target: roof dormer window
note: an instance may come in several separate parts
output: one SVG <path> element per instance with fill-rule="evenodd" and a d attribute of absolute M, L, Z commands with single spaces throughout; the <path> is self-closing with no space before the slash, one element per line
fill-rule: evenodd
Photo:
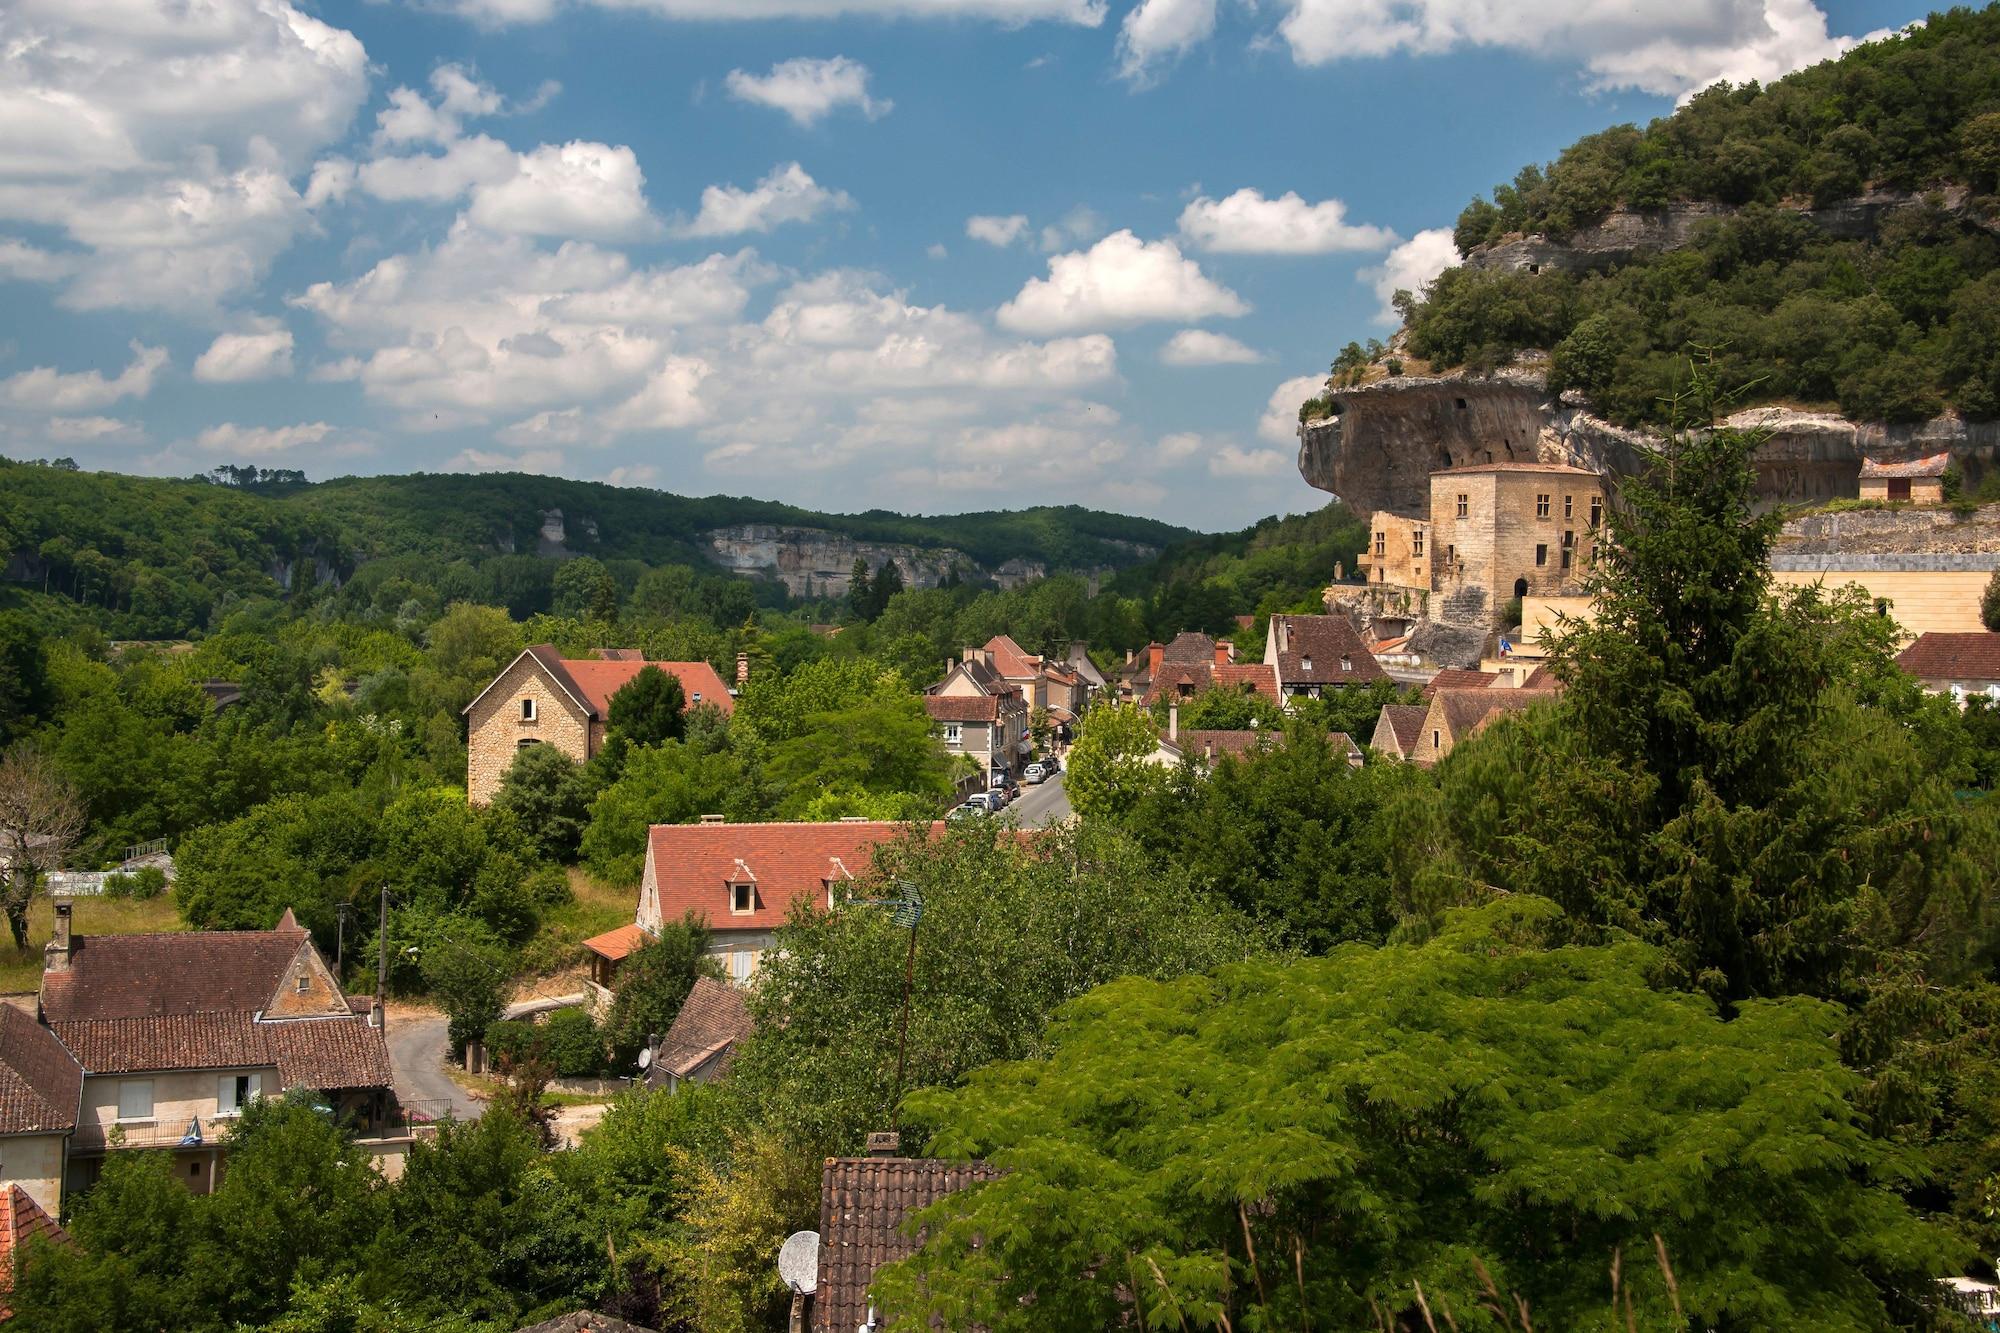
<path fill-rule="evenodd" d="M 1308 653 L 1302 657 L 1302 670 L 1309 672 L 1313 669 L 1312 658 Z"/>
<path fill-rule="evenodd" d="M 1339 664 L 1341 673 L 1349 673 L 1353 671 L 1353 666 L 1351 658 L 1347 656 L 1341 656 Z"/>
<path fill-rule="evenodd" d="M 731 915 L 749 915 L 755 911 L 755 885 L 751 883 L 733 883 L 729 886 L 731 897 Z"/>

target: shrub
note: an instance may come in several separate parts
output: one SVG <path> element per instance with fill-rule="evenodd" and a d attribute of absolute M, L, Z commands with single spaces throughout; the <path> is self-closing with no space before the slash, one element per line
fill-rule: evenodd
<path fill-rule="evenodd" d="M 102 886 L 102 895 L 107 898 L 122 899 L 135 897 L 136 879 L 132 875 L 122 872 L 113 872 L 104 879 Z"/>
<path fill-rule="evenodd" d="M 1385 364 L 1386 374 L 1390 377 L 1400 377 L 1404 372 L 1404 361 L 1398 357 L 1389 357 Z"/>
<path fill-rule="evenodd" d="M 497 1064 L 503 1062 L 517 1063 L 534 1055 L 543 1046 L 543 1033 L 532 1020 L 502 1019 L 489 1024 L 483 1038 L 490 1059 Z"/>
<path fill-rule="evenodd" d="M 143 866 L 132 876 L 133 884 L 131 896 L 137 899 L 150 900 L 160 895 L 168 887 L 168 881 L 164 870 L 156 866 Z"/>
<path fill-rule="evenodd" d="M 1983 593 L 1981 603 L 1981 615 L 1982 623 L 1987 630 L 2000 632 L 2000 570 L 1996 570 Z"/>
<path fill-rule="evenodd" d="M 604 1035 L 587 1010 L 580 1009 L 563 1009 L 551 1013 L 541 1027 L 547 1055 L 557 1077 L 568 1078 L 594 1077 L 603 1073 L 607 1066 Z"/>

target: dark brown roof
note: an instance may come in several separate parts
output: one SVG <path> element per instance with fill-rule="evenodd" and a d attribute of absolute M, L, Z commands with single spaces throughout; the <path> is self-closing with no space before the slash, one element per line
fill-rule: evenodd
<path fill-rule="evenodd" d="M 1424 720 L 1429 710 L 1425 705 L 1392 705 L 1383 706 L 1375 734 L 1378 740 L 1383 739 L 1383 723 L 1387 724 L 1390 737 L 1399 752 L 1406 756 L 1414 749 L 1420 737 Z"/>
<path fill-rule="evenodd" d="M 698 978 L 665 1037 L 648 1072 L 648 1083 L 663 1081 L 668 1074 L 681 1079 L 720 1056 L 716 1072 L 723 1073 L 735 1055 L 734 1047 L 755 1030 L 743 990 L 727 982 L 709 977 Z"/>
<path fill-rule="evenodd" d="M 1496 716 L 1525 708 L 1548 698 L 1548 692 L 1535 690 L 1478 688 L 1440 690 L 1434 697 L 1434 706 L 1440 707 L 1445 725 L 1455 740 L 1462 740 L 1487 724 Z"/>
<path fill-rule="evenodd" d="M 1178 665 L 1193 663 L 1214 663 L 1216 642 L 1210 635 L 1194 631 L 1183 631 L 1165 646 L 1162 658 L 1163 664 Z"/>
<path fill-rule="evenodd" d="M 89 1074 L 99 1074 L 217 1068 L 276 1067 L 284 1088 L 301 1086 L 319 1090 L 390 1087 L 394 1080 L 382 1031 L 360 1016 L 259 1021 L 247 1012 L 197 1014 L 75 1021 L 52 1024 L 56 1034 Z"/>
<path fill-rule="evenodd" d="M 41 1236 L 54 1243 L 68 1245 L 72 1240 L 59 1224 L 48 1215 L 19 1184 L 8 1184 L 0 1193 L 0 1295 L 11 1295 L 20 1254 L 32 1237 Z M 0 1301 L 0 1320 L 11 1318 L 13 1311 L 4 1301 Z"/>
<path fill-rule="evenodd" d="M 1002 1174 L 985 1163 L 953 1163 L 932 1159 L 869 1157 L 827 1159 L 823 1168 L 818 1282 L 809 1325 L 814 1333 L 851 1333 L 867 1320 L 867 1287 L 881 1266 L 910 1255 L 922 1239 L 903 1232 L 903 1219 L 954 1192 Z"/>
<path fill-rule="evenodd" d="M 578 1311 L 524 1327 L 516 1333 L 655 1333 L 653 1330 L 610 1316 L 591 1311 Z"/>
<path fill-rule="evenodd" d="M 1273 667 L 1259 663 L 1223 664 L 1194 662 L 1180 663 L 1165 662 L 1151 681 L 1142 701 L 1149 706 L 1162 699 L 1170 701 L 1181 696 L 1184 691 L 1191 696 L 1197 696 L 1211 687 L 1240 692 L 1254 692 L 1274 703 L 1281 702 Z"/>
<path fill-rule="evenodd" d="M 1276 665 L 1287 686 L 1294 683 L 1332 685 L 1372 682 L 1387 675 L 1345 616 L 1315 615 L 1273 616 L 1279 624 L 1277 640 L 1280 646 Z M 1340 664 L 1347 661 L 1346 671 Z"/>
<path fill-rule="evenodd" d="M 42 994 L 44 1017 L 51 1025 L 74 1021 L 261 1010 L 270 999 L 282 974 L 307 936 L 303 930 L 214 931 L 74 937 L 69 970 L 45 973 Z"/>
<path fill-rule="evenodd" d="M 964 696 L 926 695 L 924 701 L 927 714 L 936 722 L 994 722 L 998 716 L 1000 700 L 993 695 Z"/>
<path fill-rule="evenodd" d="M 82 1075 L 77 1063 L 52 1032 L 25 1012 L 10 1005 L 0 1005 L 0 1134 L 66 1132 L 75 1129 Z"/>
<path fill-rule="evenodd" d="M 1468 669 L 1447 668 L 1439 671 L 1422 689 L 1421 697 L 1428 699 L 1441 689 L 1473 689 L 1493 687 L 1499 679 L 1498 674 Z"/>
<path fill-rule="evenodd" d="M 1183 729 L 1178 734 L 1178 739 L 1166 742 L 1182 754 L 1204 759 L 1226 755 L 1244 756 L 1253 751 L 1272 748 L 1284 742 L 1286 733 L 1274 728 L 1254 728 L 1250 729 Z M 1356 751 L 1353 741 L 1345 732 L 1328 732 L 1329 745 L 1334 749 L 1352 756 Z"/>
<path fill-rule="evenodd" d="M 1898 656 L 1897 664 L 1918 679 L 2000 681 L 2000 632 L 1925 632 Z"/>
<path fill-rule="evenodd" d="M 1902 461 L 1881 461 L 1866 457 L 1861 466 L 1859 476 L 1864 479 L 1901 478 L 1940 478 L 1950 466 L 1952 454 L 1947 451 L 1930 456 Z"/>

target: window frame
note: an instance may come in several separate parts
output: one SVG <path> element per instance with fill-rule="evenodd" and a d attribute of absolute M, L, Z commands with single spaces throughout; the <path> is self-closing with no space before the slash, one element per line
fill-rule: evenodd
<path fill-rule="evenodd" d="M 215 1118 L 239 1118 L 246 1103 L 262 1099 L 262 1073 L 253 1072 L 218 1075 L 218 1083 Z"/>
<path fill-rule="evenodd" d="M 732 881 L 729 886 L 731 892 L 730 911 L 732 916 L 743 916 L 754 915 L 756 908 L 756 887 L 754 882 L 747 882 Z M 739 907 L 739 903 L 746 904 Z"/>
<path fill-rule="evenodd" d="M 1551 518 L 1551 493 L 1537 493 L 1536 500 L 1536 519 L 1545 520 Z"/>
<path fill-rule="evenodd" d="M 152 1077 L 138 1078 L 123 1078 L 118 1081 L 115 1124 L 151 1123 L 155 1121 L 157 1109 L 155 1081 Z M 128 1093 L 143 1088 L 145 1096 L 145 1109 L 143 1114 L 127 1114 Z"/>
<path fill-rule="evenodd" d="M 1564 494 L 1563 516 L 1566 522 L 1572 521 L 1574 516 L 1574 495 Z"/>
<path fill-rule="evenodd" d="M 523 696 L 520 701 L 520 714 L 519 721 L 526 723 L 539 722 L 537 701 L 532 696 Z"/>
<path fill-rule="evenodd" d="M 943 738 L 947 744 L 962 744 L 963 724 L 955 721 L 948 721 L 943 724 Z"/>
<path fill-rule="evenodd" d="M 1548 546 L 1544 544 L 1537 544 L 1535 550 L 1535 564 L 1537 568 L 1546 568 L 1548 564 Z"/>
<path fill-rule="evenodd" d="M 1469 517 L 1469 493 L 1458 493 L 1456 497 L 1456 517 L 1462 520 Z"/>

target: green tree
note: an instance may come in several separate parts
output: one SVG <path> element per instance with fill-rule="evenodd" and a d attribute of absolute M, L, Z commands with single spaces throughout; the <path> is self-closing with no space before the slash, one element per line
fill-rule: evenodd
<path fill-rule="evenodd" d="M 1158 725 L 1150 711 L 1134 705 L 1101 704 L 1091 709 L 1083 720 L 1066 762 L 1065 790 L 1077 812 L 1089 819 L 1119 818 L 1167 781 L 1168 770 L 1153 760 L 1161 738 Z"/>
<path fill-rule="evenodd" d="M 287 907 L 322 941 L 330 940 L 336 924 L 336 904 L 347 897 L 350 873 L 374 856 L 376 832 L 374 814 L 352 792 L 320 797 L 287 796 L 256 806 L 235 820 L 194 830 L 176 850 L 175 901 L 185 921 L 200 929 L 269 929 Z"/>
<path fill-rule="evenodd" d="M 627 956 L 618 969 L 612 1007 L 605 1020 L 604 1034 L 623 1069 L 651 1037 L 663 1035 L 675 1019 L 697 977 L 722 975 L 708 949 L 712 936 L 706 920 L 691 911 L 683 920 L 662 923 L 660 933 Z"/>
<path fill-rule="evenodd" d="M 479 1037 L 503 1014 L 511 984 L 511 961 L 504 951 L 468 935 L 446 933 L 422 950 L 419 962 L 422 978 L 431 996 L 445 1012 L 448 1020 L 448 1034 L 454 1055 Z"/>
<path fill-rule="evenodd" d="M 450 605 L 425 632 L 425 641 L 432 666 L 443 676 L 481 690 L 523 647 L 518 627 L 501 608 L 461 602 Z"/>
<path fill-rule="evenodd" d="M 984 1157 L 1008 1173 L 927 1210 L 925 1247 L 879 1276 L 875 1289 L 898 1324 L 1078 1331 L 1130 1323 L 1187 1328 L 1416 1326 L 1419 1287 L 1430 1309 L 1484 1328 L 1485 1267 L 1502 1305 L 1518 1302 L 1537 1328 L 1593 1327 L 1611 1313 L 1604 1273 L 1623 1256 L 1623 1291 L 1646 1326 L 1903 1328 L 1919 1317 L 1929 1278 L 1959 1259 L 1959 1243 L 1916 1218 L 1893 1190 L 1900 1171 L 1894 1150 L 1865 1132 L 1850 1100 L 1860 1081 L 1837 1058 L 1838 1008 L 1808 999 L 1751 1002 L 1725 1023 L 1707 999 L 1648 987 L 1658 956 L 1642 944 L 1546 948 L 1564 929 L 1553 904 L 1521 899 L 1454 916 L 1428 947 L 1345 947 L 1325 959 L 1244 965 L 1178 981 L 1118 980 L 1073 1004 L 1051 1032 L 1045 1057 L 976 1071 L 962 1088 L 913 1094 L 910 1116 L 935 1128 L 929 1151 L 950 1158 Z M 1652 1265 L 1656 1235 L 1672 1262 L 1674 1291 Z"/>
<path fill-rule="evenodd" d="M 2000 571 L 1996 571 L 1983 592 L 1980 606 L 1982 623 L 1987 630 L 2000 632 Z"/>
<path fill-rule="evenodd" d="M 98 1182 L 73 1203 L 66 1226 L 77 1244 L 66 1246 L 30 1241 L 9 1299 L 15 1328 L 40 1333 L 151 1333 L 163 1329 L 214 1329 L 222 1326 L 204 1308 L 191 1271 L 201 1239 L 199 1202 L 178 1177 L 171 1153 L 133 1151 L 108 1153 Z"/>
<path fill-rule="evenodd" d="M 864 557 L 857 556 L 851 571 L 848 598 L 850 608 L 858 619 L 870 620 L 876 608 L 868 565 Z"/>
<path fill-rule="evenodd" d="M 634 746 L 653 746 L 670 739 L 680 739 L 685 733 L 686 698 L 678 676 L 649 664 L 612 695 L 609 707 L 609 729 Z"/>
<path fill-rule="evenodd" d="M 694 822 L 706 814 L 724 814 L 737 821 L 757 818 L 764 814 L 761 782 L 742 759 L 728 750 L 704 750 L 693 742 L 671 741 L 633 753 L 619 777 L 595 797 L 579 850 L 584 865 L 598 878 L 610 883 L 637 884 L 646 848 L 646 830 L 653 824 Z"/>
<path fill-rule="evenodd" d="M 580 620 L 609 620 L 616 614 L 618 594 L 616 581 L 604 565 L 593 557 L 584 556 L 562 562 L 555 574 L 552 586 L 552 610 L 556 616 Z"/>
<path fill-rule="evenodd" d="M 949 761 L 932 734 L 930 720 L 919 698 L 910 694 L 867 699 L 846 707 L 809 715 L 799 733 L 773 746 L 765 769 L 769 777 L 784 793 L 780 809 L 789 812 L 800 811 L 826 793 L 852 793 L 864 796 L 910 796 L 937 805 L 950 795 Z"/>
<path fill-rule="evenodd" d="M 28 729 L 48 712 L 52 699 L 40 628 L 25 614 L 10 612 L 0 615 L 0 750 L 23 737 Z"/>
<path fill-rule="evenodd" d="M 493 808 L 510 816 L 533 852 L 545 859 L 565 864 L 575 862 L 594 794 L 588 772 L 553 745 L 535 745 L 522 748 L 509 766 L 492 801 Z"/>
<path fill-rule="evenodd" d="M 26 746 L 24 742 L 0 754 L 0 851 L 5 857 L 5 877 L 0 882 L 0 909 L 4 909 L 15 950 L 26 950 L 28 912 L 49 871 L 59 868 L 80 844 L 86 825 L 85 809 L 72 786 L 51 758 Z"/>

